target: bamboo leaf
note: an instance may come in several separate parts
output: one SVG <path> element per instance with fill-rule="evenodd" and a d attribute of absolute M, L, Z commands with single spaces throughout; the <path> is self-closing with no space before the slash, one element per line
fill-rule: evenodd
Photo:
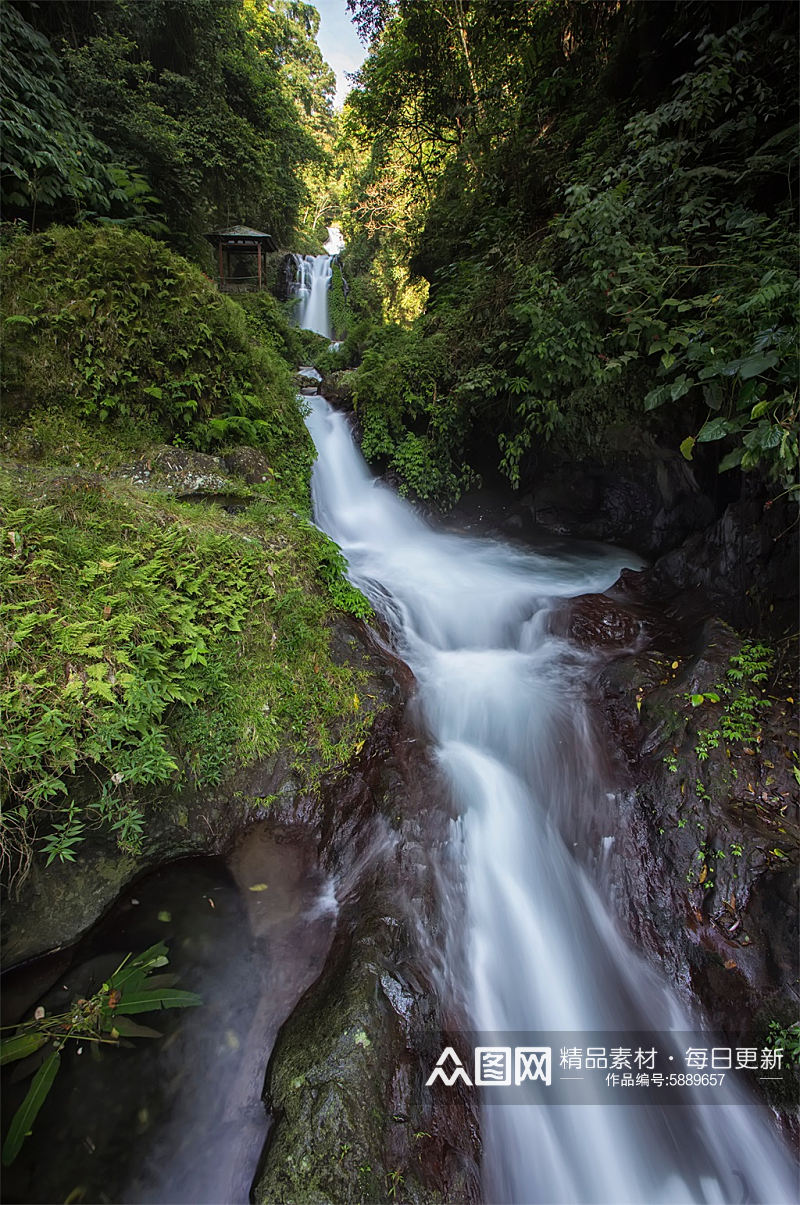
<path fill-rule="evenodd" d="M 59 1051 L 54 1051 L 44 1062 L 34 1077 L 26 1097 L 13 1117 L 2 1151 L 2 1162 L 6 1167 L 14 1161 L 45 1100 L 60 1066 L 61 1058 Z"/>
<path fill-rule="evenodd" d="M 0 1066 L 26 1057 L 40 1048 L 48 1040 L 45 1034 L 34 1032 L 30 1032 L 15 1035 L 0 1041 Z"/>
<path fill-rule="evenodd" d="M 176 989 L 167 989 L 152 991 L 138 991 L 125 995 L 115 1011 L 115 1015 L 120 1014 L 133 1014 L 152 1011 L 164 1008 L 194 1007 L 203 1004 L 202 998 L 194 993 Z"/>

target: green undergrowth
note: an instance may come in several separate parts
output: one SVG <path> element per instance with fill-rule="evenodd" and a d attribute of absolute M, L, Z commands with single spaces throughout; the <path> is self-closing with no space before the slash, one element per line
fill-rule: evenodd
<path fill-rule="evenodd" d="M 246 322 L 251 335 L 261 344 L 273 350 L 294 366 L 315 364 L 319 356 L 327 350 L 329 341 L 315 332 L 301 329 L 293 324 L 290 316 L 289 303 L 282 304 L 268 291 L 240 295 L 236 302 L 244 313 Z"/>
<path fill-rule="evenodd" d="M 218 292 L 201 271 L 153 239 L 133 231 L 83 226 L 70 229 L 51 227 L 46 233 L 14 240 L 3 256 L 4 403 L 5 417 L 12 424 L 24 423 L 33 404 L 51 410 L 64 410 L 95 425 L 121 430 L 146 423 L 152 437 L 207 452 L 235 442 L 262 447 L 299 500 L 304 497 L 312 449 L 297 409 L 287 348 L 281 347 L 277 316 L 256 339 L 239 304 Z"/>
<path fill-rule="evenodd" d="M 93 828 L 113 831 L 122 849 L 136 854 L 148 843 L 148 812 L 178 790 L 210 790 L 228 781 L 238 766 L 281 752 L 307 787 L 349 757 L 370 724 L 361 668 L 334 663 L 330 626 L 343 611 L 365 619 L 371 613 L 364 597 L 345 581 L 340 550 L 309 522 L 309 477 L 313 451 L 297 401 L 293 375 L 298 340 L 277 303 L 265 297 L 248 314 L 180 257 L 142 234 L 85 227 L 14 239 L 4 255 L 5 423 L 0 442 L 0 794 L 4 806 L 0 843 L 5 882 L 24 879 L 33 857 L 72 862 Z M 141 474 L 164 444 L 207 452 L 249 444 L 265 453 L 268 469 L 256 486 L 230 477 L 235 514 L 216 502 L 180 501 Z"/>
<path fill-rule="evenodd" d="M 154 789 L 213 788 L 240 764 L 286 749 L 307 782 L 347 758 L 370 722 L 360 701 L 362 672 L 331 661 L 328 622 L 335 608 L 367 614 L 365 599 L 341 580 L 339 550 L 275 493 L 275 487 L 253 489 L 250 506 L 234 516 L 217 506 L 180 502 L 83 470 L 40 469 L 1 473 L 0 490 L 3 518 L 0 528 L 4 721 L 2 730 L 3 852 L 9 874 L 24 872 L 33 851 L 71 861 L 91 827 L 110 827 L 124 849 L 137 853 L 146 839 L 146 798 Z"/>

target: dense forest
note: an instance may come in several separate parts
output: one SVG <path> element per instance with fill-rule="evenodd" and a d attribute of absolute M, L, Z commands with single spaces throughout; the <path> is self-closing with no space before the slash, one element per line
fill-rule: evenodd
<path fill-rule="evenodd" d="M 69 949 L 46 983 L 88 962 L 86 935 L 146 875 L 188 857 L 220 856 L 240 874 L 242 833 L 273 823 L 286 841 L 316 833 L 317 867 L 347 883 L 323 960 L 277 1017 L 256 1063 L 276 1124 L 264 1156 L 247 1164 L 255 1201 L 521 1200 L 519 1185 L 496 1177 L 490 1125 L 482 1154 L 478 1106 L 458 1089 L 443 1105 L 418 1071 L 429 1052 L 419 1033 L 469 1029 L 453 979 L 445 869 L 419 870 L 441 845 L 453 788 L 439 733 L 418 648 L 436 641 L 392 576 L 353 568 L 364 550 L 310 474 L 321 449 L 314 405 L 325 397 L 409 518 L 393 529 L 367 492 L 351 499 L 376 547 L 421 531 L 476 532 L 549 556 L 600 558 L 598 542 L 628 551 L 606 581 L 598 571 L 551 590 L 545 637 L 593 655 L 577 688 L 573 661 L 552 662 L 565 691 L 539 725 L 571 712 L 574 732 L 601 732 L 594 786 L 561 765 L 593 762 L 573 733 L 550 756 L 576 863 L 639 955 L 722 1032 L 799 1054 L 796 983 L 798 788 L 796 657 L 798 490 L 797 7 L 773 0 L 345 0 L 366 54 L 341 108 L 319 43 L 320 13 L 302 0 L 2 0 L 3 393 L 0 438 L 0 847 L 6 965 Z M 41 1172 L 43 1144 L 69 1107 L 50 1089 L 67 1043 L 48 999 L 34 1020 L 8 1011 L 8 1059 L 23 1069 L 10 1086 L 3 1161 L 14 1166 L 6 1200 L 127 1199 L 123 1179 L 83 1187 L 79 1129 L 59 1132 L 68 1170 Z M 113 1026 L 124 982 L 103 965 L 100 980 L 76 979 L 83 1011 L 73 1037 L 112 1044 L 137 1033 Z M 213 240 L 233 229 L 265 239 L 264 289 L 225 289 Z M 301 325 L 300 257 L 320 257 L 334 225 L 345 247 L 325 260 L 330 338 Z M 571 813 L 607 773 L 619 813 L 580 820 Z M 163 925 L 140 933 L 152 959 L 131 962 L 137 992 L 166 956 Z M 505 578 L 486 560 L 486 608 L 514 596 L 519 565 Z M 486 732 L 502 713 L 500 668 L 486 697 Z M 619 839 L 602 884 L 592 842 Z M 200 1004 L 165 983 L 152 1008 Z M 768 1098 L 787 1133 L 793 1084 Z M 463 616 L 484 587 L 464 577 Z M 489 649 L 488 635 L 442 649 Z M 497 622 L 504 642 L 520 616 L 510 612 Z M 329 1035 L 356 1034 L 345 1054 Z M 241 893 L 267 891 L 267 871 Z"/>

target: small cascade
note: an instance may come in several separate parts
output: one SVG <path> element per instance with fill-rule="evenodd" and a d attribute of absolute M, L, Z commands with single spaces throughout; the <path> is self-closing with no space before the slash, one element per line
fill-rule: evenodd
<path fill-rule="evenodd" d="M 295 253 L 290 257 L 294 265 L 293 278 L 288 287 L 288 296 L 299 299 L 297 310 L 298 325 L 302 328 L 313 331 L 329 339 L 332 335 L 329 311 L 329 292 L 334 261 L 344 246 L 344 240 L 338 226 L 330 226 L 328 230 L 328 239 L 325 245 L 327 254 L 315 255 L 302 255 Z"/>
<path fill-rule="evenodd" d="M 459 985 L 475 1029 L 486 1035 L 490 1048 L 516 1044 L 511 1037 L 566 1029 L 576 1033 L 660 1030 L 669 1046 L 694 1023 L 669 982 L 644 962 L 619 929 L 601 891 L 575 856 L 571 818 L 576 808 L 614 833 L 601 744 L 590 720 L 585 691 L 592 672 L 592 653 L 554 635 L 547 616 L 566 598 L 607 589 L 635 558 L 611 548 L 569 546 L 543 551 L 445 532 L 425 522 L 408 503 L 373 478 L 354 441 L 346 415 L 311 397 L 306 421 L 319 455 L 311 478 L 315 520 L 343 548 L 351 581 L 366 593 L 394 631 L 397 649 L 416 675 L 417 696 L 457 818 L 441 862 L 444 899 L 462 937 L 439 948 L 446 962 L 439 987 L 445 997 Z M 680 1106 L 595 1103 L 552 1105 L 532 1093 L 517 1105 L 496 1104 L 484 1092 L 482 1124 L 484 1200 L 511 1205 L 726 1205 L 743 1201 L 772 1205 L 795 1200 L 796 1181 L 789 1156 L 762 1110 L 735 1083 L 719 1089 L 718 1105 L 706 1102 L 688 1078 Z"/>
<path fill-rule="evenodd" d="M 300 272 L 301 284 L 297 295 L 301 297 L 298 319 L 301 328 L 313 331 L 330 339 L 332 334 L 330 322 L 328 293 L 332 276 L 332 255 L 303 256 Z"/>

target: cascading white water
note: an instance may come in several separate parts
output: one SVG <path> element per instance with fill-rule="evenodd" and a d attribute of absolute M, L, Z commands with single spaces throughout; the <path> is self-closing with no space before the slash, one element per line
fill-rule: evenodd
<path fill-rule="evenodd" d="M 606 795 L 581 690 L 588 655 L 550 634 L 546 616 L 558 599 L 608 588 L 631 558 L 612 548 L 548 555 L 435 530 L 394 493 L 371 477 L 342 414 L 313 397 L 307 423 L 318 453 L 312 484 L 316 522 L 344 549 L 351 580 L 367 594 L 395 630 L 400 651 L 416 675 L 424 713 L 459 811 L 451 845 L 463 859 L 463 880 L 468 906 L 466 996 L 474 1028 L 487 1033 L 553 1030 L 690 1030 L 692 1026 L 672 992 L 621 937 L 603 899 L 566 845 L 581 838 L 581 816 L 601 808 Z M 731 1093 L 725 1106 L 497 1105 L 483 1109 L 484 1199 L 491 1202 L 668 1205 L 677 1202 L 787 1202 L 795 1199 L 791 1161 L 760 1111 Z"/>
<path fill-rule="evenodd" d="M 328 293 L 332 274 L 332 255 L 324 255 L 296 257 L 297 269 L 297 279 L 294 287 L 295 295 L 301 298 L 298 310 L 298 324 L 301 328 L 313 331 L 330 339 L 332 334 L 330 322 Z"/>

